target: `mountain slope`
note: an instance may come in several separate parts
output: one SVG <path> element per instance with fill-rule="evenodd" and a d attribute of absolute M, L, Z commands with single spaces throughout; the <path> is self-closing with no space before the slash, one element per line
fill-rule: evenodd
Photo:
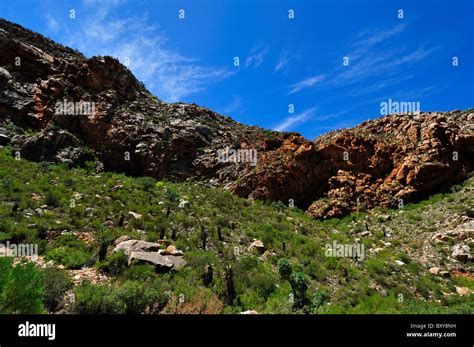
<path fill-rule="evenodd" d="M 202 107 L 180 103 L 168 104 L 156 98 L 116 59 L 109 57 L 93 57 L 88 59 L 78 52 L 60 45 L 22 27 L 0 19 L 0 122 L 5 143 L 11 142 L 22 158 L 38 161 L 66 162 L 73 165 L 96 159 L 105 170 L 122 172 L 138 176 L 183 180 L 192 177 L 221 184 L 239 196 L 278 201 L 288 204 L 290 200 L 313 216 L 323 218 L 347 215 L 351 211 L 382 207 L 393 207 L 412 201 L 417 201 L 466 179 L 473 166 L 474 149 L 473 112 L 423 113 L 416 115 L 393 115 L 367 122 L 353 129 L 336 131 L 310 142 L 297 134 L 273 132 L 241 124 Z M 226 148 L 256 151 L 258 158 L 256 167 L 248 162 L 222 162 L 218 151 Z M 58 105 L 73 103 L 94 103 L 89 115 L 75 111 L 59 113 Z"/>
<path fill-rule="evenodd" d="M 6 149 L 0 149 L 0 243 L 39 244 L 40 257 L 35 262 L 45 275 L 45 294 L 50 300 L 44 306 L 48 312 L 77 313 L 235 313 L 250 310 L 266 313 L 471 313 L 473 309 L 473 270 L 469 247 L 473 246 L 474 224 L 474 177 L 469 179 L 448 194 L 440 194 L 418 204 L 409 204 L 397 210 L 375 210 L 368 213 L 356 213 L 342 219 L 314 220 L 300 210 L 239 198 L 220 188 L 207 188 L 202 183 L 156 181 L 117 174 L 101 173 L 15 159 Z M 116 245 L 129 238 L 147 241 L 164 252 L 170 245 L 183 252 L 187 265 L 174 271 L 158 271 L 150 264 L 128 264 L 115 250 Z M 302 286 L 302 305 L 298 304 L 289 282 L 280 275 L 281 259 L 287 259 Z M 341 245 L 364 245 L 362 257 L 330 256 L 326 250 L 335 243 Z M 20 312 L 33 313 L 20 306 Z"/>

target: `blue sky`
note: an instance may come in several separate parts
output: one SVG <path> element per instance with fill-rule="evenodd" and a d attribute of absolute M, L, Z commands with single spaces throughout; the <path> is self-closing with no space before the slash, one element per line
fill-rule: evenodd
<path fill-rule="evenodd" d="M 380 103 L 387 100 L 420 102 L 422 111 L 442 111 L 474 107 L 474 1 L 400 0 L 347 1 L 323 0 L 302 1 L 268 0 L 168 0 L 98 0 L 54 1 L 0 0 L 0 16 L 45 35 L 56 41 L 80 50 L 88 57 L 95 55 L 112 55 L 128 66 L 150 91 L 165 101 L 195 103 L 229 116 L 240 122 L 277 130 L 296 131 L 310 139 L 331 130 L 356 125 L 362 121 L 380 116 Z M 458 58 L 458 66 L 453 66 L 453 56 Z M 70 10 L 75 10 L 75 19 L 70 18 Z M 294 18 L 289 19 L 289 10 L 294 10 Z M 289 104 L 294 105 L 294 113 L 289 113 Z M 235 57 L 239 57 L 239 66 L 235 66 Z M 178 18 L 184 9 L 184 19 Z M 348 64 L 344 65 L 344 57 L 348 57 Z"/>

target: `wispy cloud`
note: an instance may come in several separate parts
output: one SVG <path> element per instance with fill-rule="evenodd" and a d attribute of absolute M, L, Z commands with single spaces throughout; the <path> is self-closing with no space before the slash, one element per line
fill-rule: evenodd
<path fill-rule="evenodd" d="M 383 75 L 386 78 L 390 76 L 396 76 L 396 73 L 407 66 L 422 60 L 440 48 L 436 47 L 427 48 L 420 46 L 414 51 L 409 51 L 405 48 L 389 48 L 385 45 L 396 36 L 402 33 L 406 28 L 406 24 L 401 24 L 389 29 L 375 32 L 371 31 L 366 31 L 357 34 L 350 46 L 351 51 L 345 55 L 349 58 L 349 66 L 338 66 L 334 75 L 329 84 L 333 86 L 340 86 L 355 83 Z M 380 84 L 380 88 L 395 84 L 396 79 L 392 79 L 390 84 Z M 404 78 L 400 78 L 400 83 Z"/>
<path fill-rule="evenodd" d="M 282 50 L 279 57 L 274 69 L 274 72 L 277 72 L 282 70 L 288 65 L 290 56 L 289 53 L 290 52 L 286 50 Z"/>
<path fill-rule="evenodd" d="M 318 75 L 310 77 L 298 82 L 293 84 L 290 86 L 290 90 L 288 93 L 288 95 L 296 93 L 306 88 L 311 87 L 312 87 L 318 83 L 325 79 L 325 74 L 320 74 L 322 75 Z"/>
<path fill-rule="evenodd" d="M 313 120 L 320 121 L 324 121 L 326 120 L 338 118 L 340 115 L 348 113 L 348 111 L 340 111 L 340 112 L 328 114 L 324 114 L 313 118 Z"/>
<path fill-rule="evenodd" d="M 232 101 L 225 107 L 222 110 L 224 114 L 238 113 L 242 112 L 243 108 L 243 104 L 242 99 L 240 96 L 233 96 Z"/>
<path fill-rule="evenodd" d="M 198 59 L 184 56 L 179 52 L 168 48 L 166 35 L 161 31 L 158 25 L 149 25 L 146 13 L 140 18 L 135 17 L 117 18 L 115 9 L 122 4 L 124 0 L 99 1 L 95 0 L 84 0 L 80 13 L 86 20 L 78 21 L 78 26 L 71 26 L 60 24 L 65 21 L 55 21 L 52 9 L 44 15 L 49 22 L 57 23 L 59 27 L 56 31 L 61 30 L 66 44 L 80 50 L 87 55 L 109 55 L 115 57 L 128 66 L 138 79 L 144 82 L 147 87 L 165 101 L 172 102 L 180 101 L 187 96 L 204 90 L 209 86 L 231 76 L 235 72 L 223 67 L 207 66 Z M 50 30 L 54 30 L 54 24 L 50 24 Z"/>
<path fill-rule="evenodd" d="M 264 61 L 264 59 L 268 52 L 268 47 L 264 46 L 263 44 L 259 44 L 251 50 L 251 51 L 245 62 L 245 68 L 251 68 L 249 67 L 258 68 Z"/>
<path fill-rule="evenodd" d="M 313 116 L 315 111 L 316 111 L 316 107 L 314 107 L 303 111 L 303 112 L 286 118 L 281 122 L 277 125 L 275 126 L 274 130 L 279 131 L 285 131 L 298 124 L 300 124 L 308 120 Z"/>
<path fill-rule="evenodd" d="M 357 48 L 352 55 L 353 57 L 357 57 L 362 54 L 373 46 L 379 43 L 383 42 L 392 37 L 403 32 L 406 28 L 406 23 L 402 23 L 393 27 L 389 29 L 383 30 L 372 31 L 366 30 L 358 33 L 355 38 L 354 44 Z"/>
<path fill-rule="evenodd" d="M 55 32 L 58 31 L 59 27 L 57 20 L 52 17 L 51 14 L 47 14 L 46 17 L 46 22 L 48 29 Z"/>

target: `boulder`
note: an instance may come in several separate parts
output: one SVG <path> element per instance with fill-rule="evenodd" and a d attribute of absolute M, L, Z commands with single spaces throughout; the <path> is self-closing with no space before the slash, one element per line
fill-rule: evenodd
<path fill-rule="evenodd" d="M 469 288 L 465 287 L 462 287 L 456 286 L 456 293 L 461 296 L 467 296 L 471 294 L 472 292 Z"/>
<path fill-rule="evenodd" d="M 0 134 L 0 146 L 6 146 L 10 144 L 11 140 L 12 139 L 8 136 L 1 133 Z"/>
<path fill-rule="evenodd" d="M 116 246 L 121 243 L 126 241 L 131 240 L 131 237 L 127 235 L 123 235 L 119 237 L 114 241 L 114 245 Z"/>
<path fill-rule="evenodd" d="M 146 242 L 147 241 L 138 240 L 130 239 L 132 240 L 123 241 L 117 244 L 114 250 L 114 252 L 123 251 L 126 253 L 125 254 L 129 255 L 133 252 L 158 252 L 160 248 L 160 244 L 156 243 Z"/>
<path fill-rule="evenodd" d="M 187 200 L 181 200 L 178 206 L 180 208 L 189 208 L 190 206 L 190 202 Z"/>
<path fill-rule="evenodd" d="M 142 220 L 142 217 L 144 217 L 140 214 L 130 211 L 128 214 L 128 217 L 130 217 L 136 220 L 140 220 L 138 221 Z"/>
<path fill-rule="evenodd" d="M 186 265 L 186 262 L 182 256 L 166 256 L 162 255 L 157 252 L 131 252 L 129 259 L 129 265 L 135 262 L 142 262 L 149 263 L 162 270 L 167 270 L 178 269 Z"/>
<path fill-rule="evenodd" d="M 175 246 L 171 245 L 170 245 L 166 248 L 165 252 L 167 255 L 178 256 L 182 256 L 184 253 L 176 248 Z"/>
<path fill-rule="evenodd" d="M 254 240 L 251 244 L 248 249 L 250 251 L 256 250 L 259 254 L 263 254 L 264 253 L 266 249 L 262 241 L 260 240 Z"/>
<path fill-rule="evenodd" d="M 452 255 L 451 256 L 452 258 L 461 262 L 465 262 L 469 261 L 472 257 L 469 246 L 464 244 L 458 244 L 453 247 Z"/>

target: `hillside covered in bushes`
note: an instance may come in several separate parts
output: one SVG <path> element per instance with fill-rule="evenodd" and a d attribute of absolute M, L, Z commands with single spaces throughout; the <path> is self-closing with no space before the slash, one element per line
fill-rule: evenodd
<path fill-rule="evenodd" d="M 38 244 L 39 257 L 11 257 L 6 249 L 0 260 L 0 313 L 147 313 L 151 314 L 184 313 L 468 313 L 474 312 L 471 246 L 474 229 L 474 177 L 453 188 L 450 193 L 434 195 L 428 200 L 391 209 L 360 210 L 340 219 L 315 220 L 296 207 L 289 207 L 281 202 L 268 203 L 238 197 L 220 188 L 190 179 L 178 184 L 146 177 L 136 178 L 117 173 L 96 171 L 91 161 L 82 168 L 69 169 L 64 165 L 31 162 L 16 158 L 13 149 L 0 148 L 0 244 Z M 363 245 L 363 257 L 337 257 L 326 249 L 336 244 Z M 154 259 L 147 258 L 153 252 Z"/>

